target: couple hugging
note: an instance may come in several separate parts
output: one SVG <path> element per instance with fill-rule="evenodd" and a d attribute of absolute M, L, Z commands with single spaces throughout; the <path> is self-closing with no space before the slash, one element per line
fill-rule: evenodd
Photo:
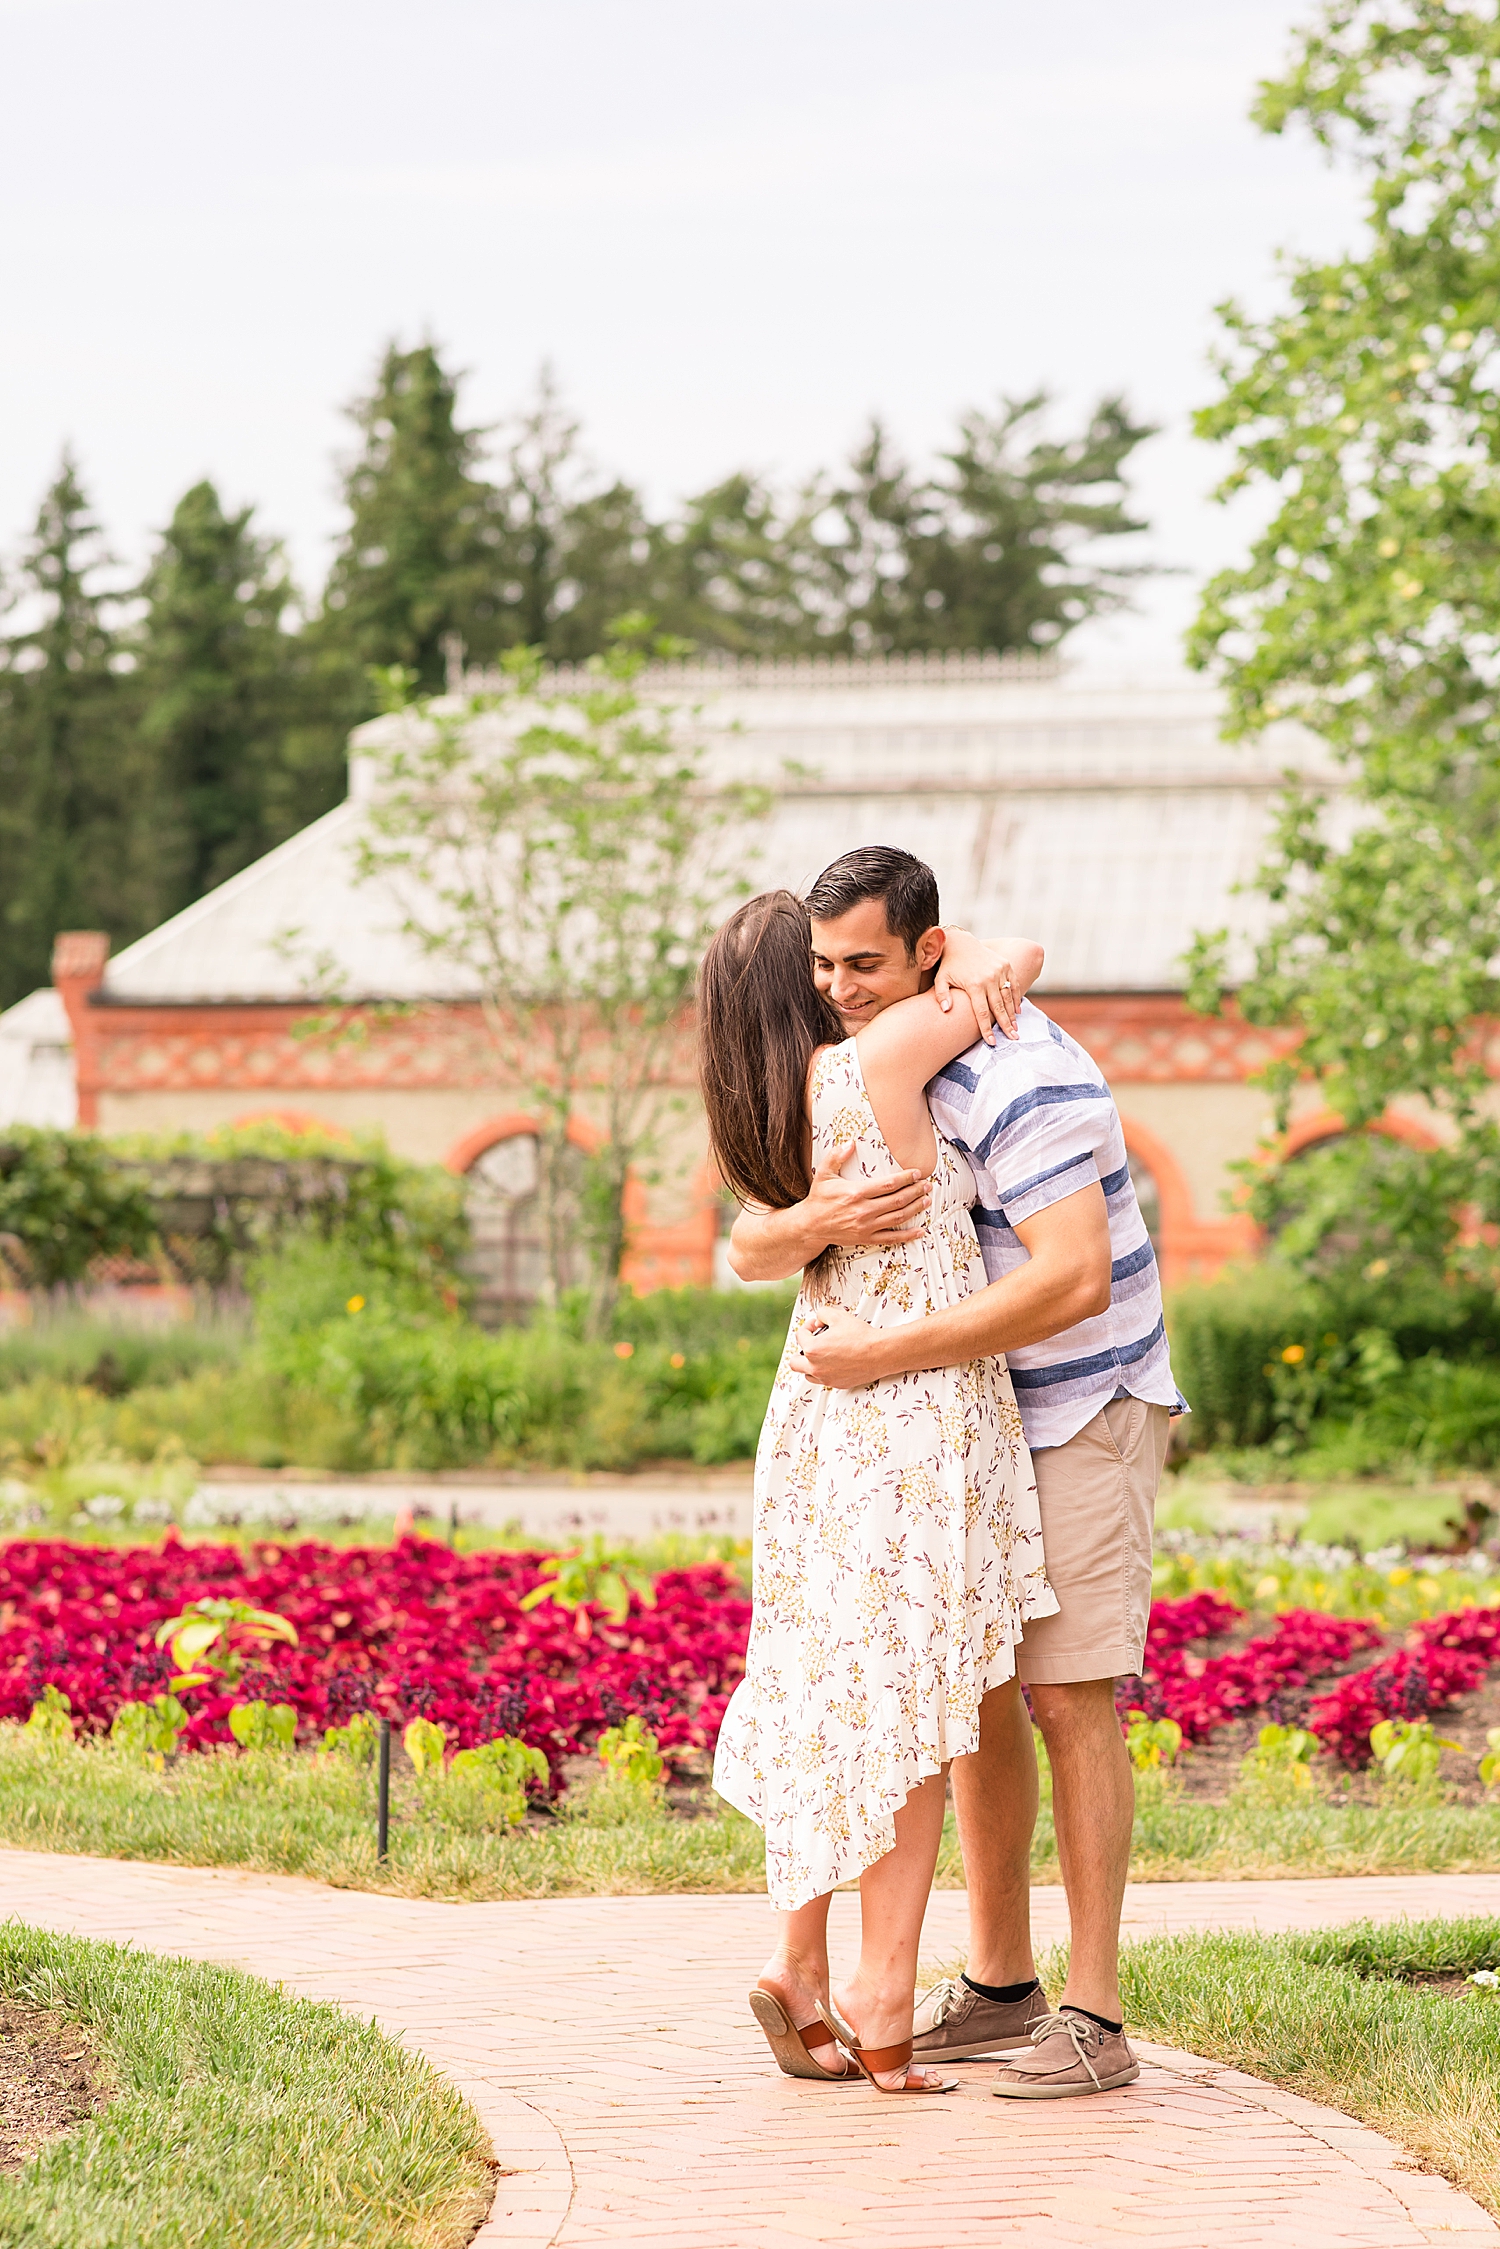
<path fill-rule="evenodd" d="M 741 1204 L 730 1255 L 743 1279 L 802 1278 L 757 1455 L 752 1636 L 716 1751 L 715 1787 L 763 1828 L 777 1943 L 749 2003 L 787 2075 L 915 2095 L 953 2090 L 945 2062 L 997 2054 L 997 2095 L 1040 2099 L 1109 2090 L 1140 2074 L 1122 2029 L 1116 1950 L 1133 1815 L 1133 1780 L 1114 1707 L 1114 1678 L 1140 1670 L 1149 1602 L 1154 1500 L 1179 1399 L 1170 1370 L 1157 1273 L 1112 1100 L 1092 1059 L 1023 996 L 1043 965 L 1034 943 L 998 952 L 940 924 L 933 872 L 906 852 L 876 846 L 836 860 L 807 893 L 769 892 L 738 909 L 708 948 L 700 986 L 701 1075 L 716 1162 Z M 1053 2011 L 1035 1978 L 1029 1934 L 1029 1850 L 1039 1786 L 1023 1680 L 1050 1758 L 1057 1839 L 1073 1931 L 1067 1986 Z M 937 1858 L 949 1766 L 972 1916 L 969 1969 L 913 2002 L 920 1930 Z M 834 1886 L 860 1879 L 860 1964 L 842 1986 L 830 1985 L 826 1920 Z"/>

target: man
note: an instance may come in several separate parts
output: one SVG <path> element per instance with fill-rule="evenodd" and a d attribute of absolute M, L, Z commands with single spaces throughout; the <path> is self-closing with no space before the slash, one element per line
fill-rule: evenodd
<path fill-rule="evenodd" d="M 1117 1939 L 1134 1812 L 1133 1780 L 1114 1706 L 1114 1678 L 1140 1670 L 1150 1595 L 1153 1515 L 1172 1413 L 1184 1409 L 1171 1374 L 1155 1260 L 1131 1183 L 1119 1116 L 1093 1060 L 1029 1001 L 1020 1008 L 1015 1038 L 977 1044 L 933 1080 L 928 1097 L 937 1125 L 967 1154 L 979 1193 L 973 1216 L 990 1284 L 963 1303 L 907 1325 L 879 1330 L 834 1306 L 803 1331 L 795 1367 L 814 1382 L 838 1388 L 1005 1352 L 1035 1466 L 1046 1560 L 1060 1612 L 1027 1624 L 1017 1663 L 1052 1765 L 1054 1822 L 1073 1931 L 1069 1973 L 1057 2013 L 1049 2013 L 1035 1976 L 1029 1929 L 1029 1850 L 1039 1797 L 1030 1728 L 1020 1701 L 987 1697 L 977 1753 L 954 1761 L 951 1777 L 970 1896 L 971 1951 L 965 1976 L 928 1994 L 917 2014 L 916 2060 L 1006 2053 L 994 2090 L 1001 2097 L 1054 2098 L 1111 2089 L 1140 2074 L 1122 2029 Z M 901 850 L 872 847 L 845 854 L 820 876 L 808 895 L 814 975 L 851 1034 L 886 1006 L 930 985 L 941 948 L 937 886 L 930 869 Z M 782 1212 L 741 1212 L 731 1236 L 730 1262 L 743 1280 L 786 1278 L 831 1244 L 860 1247 L 917 1240 L 928 1190 L 913 1171 L 862 1186 L 841 1180 L 838 1150 L 815 1174 L 806 1200 Z"/>

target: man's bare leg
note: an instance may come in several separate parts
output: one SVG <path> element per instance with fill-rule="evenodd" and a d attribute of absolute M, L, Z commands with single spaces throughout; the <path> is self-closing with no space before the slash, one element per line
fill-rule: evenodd
<path fill-rule="evenodd" d="M 1121 2018 L 1118 1972 L 1119 1924 L 1129 1860 L 1134 1811 L 1134 1779 L 1115 1708 L 1112 1678 L 1068 1684 L 1030 1685 L 1032 1707 L 1044 1739 L 1052 1771 L 1054 1824 L 1071 1925 L 1070 1966 L 1061 2004 L 1071 2003 L 1114 2022 Z"/>
<path fill-rule="evenodd" d="M 1038 1778 L 1030 1719 L 1016 1679 L 988 1694 L 981 1705 L 979 1750 L 952 1763 L 951 1780 L 969 1900 L 970 1934 L 968 1973 L 979 1984 L 1002 1987 L 1023 1983 L 1035 1976 L 1029 1924 L 1030 1847 L 1038 1809 Z"/>

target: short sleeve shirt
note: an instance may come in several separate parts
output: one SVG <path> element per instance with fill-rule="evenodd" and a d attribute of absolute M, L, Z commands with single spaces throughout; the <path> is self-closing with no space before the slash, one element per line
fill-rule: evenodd
<path fill-rule="evenodd" d="M 937 1125 L 967 1157 L 978 1189 L 973 1215 L 988 1278 L 995 1281 L 1029 1261 L 1015 1227 L 1095 1181 L 1104 1191 L 1111 1239 L 1112 1280 L 1110 1308 L 1043 1341 L 1006 1353 L 1028 1443 L 1034 1450 L 1064 1444 L 1121 1391 L 1180 1412 L 1187 1409 L 1172 1376 L 1156 1259 L 1134 1190 L 1118 1111 L 1093 1058 L 1029 1001 L 1020 1008 L 1018 1041 L 977 1042 L 928 1085 L 929 1105 Z"/>

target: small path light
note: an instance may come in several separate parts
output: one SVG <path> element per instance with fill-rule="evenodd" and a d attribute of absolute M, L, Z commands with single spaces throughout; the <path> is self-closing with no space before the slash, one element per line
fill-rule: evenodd
<path fill-rule="evenodd" d="M 389 1718 L 381 1718 L 379 1729 L 377 1821 L 377 1860 L 384 1863 L 388 1857 L 391 1739 L 391 1727 Z"/>

